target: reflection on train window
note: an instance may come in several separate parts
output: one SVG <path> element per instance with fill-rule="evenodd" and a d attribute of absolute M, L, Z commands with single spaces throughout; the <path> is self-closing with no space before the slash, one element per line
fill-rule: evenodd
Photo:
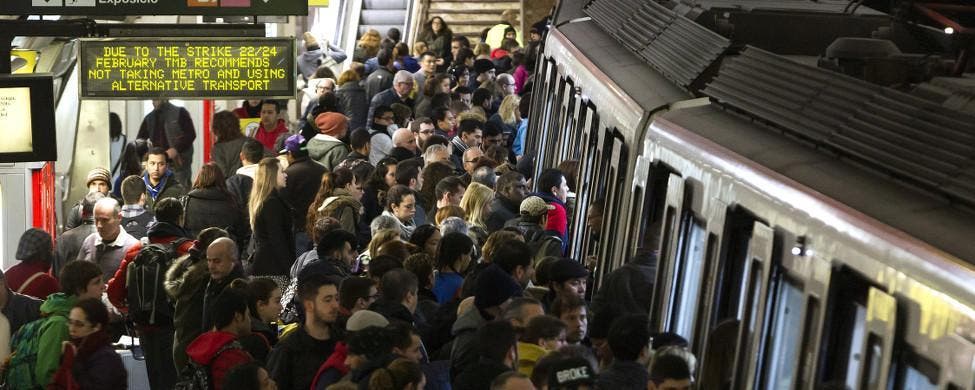
<path fill-rule="evenodd" d="M 642 209 L 643 215 L 643 219 L 635 219 L 641 221 L 638 232 L 637 237 L 638 248 L 642 248 L 655 250 L 659 248 L 660 242 L 660 230 L 663 224 L 664 212 L 666 201 L 667 188 L 670 175 L 672 171 L 662 164 L 656 163 L 651 168 L 650 176 L 648 179 L 648 186 L 649 192 L 644 195 L 644 201 Z"/>
<path fill-rule="evenodd" d="M 866 325 L 867 307 L 867 298 L 870 287 L 869 281 L 854 271 L 845 267 L 833 269 L 830 282 L 829 299 L 827 306 L 823 332 L 823 349 L 820 354 L 820 383 L 843 383 L 852 388 L 859 388 L 860 377 L 865 365 L 865 360 L 862 354 L 867 345 L 867 329 Z"/>
<path fill-rule="evenodd" d="M 773 309 L 773 314 L 769 344 L 769 350 L 765 358 L 765 369 L 764 376 L 766 383 L 765 388 L 772 388 L 776 389 L 791 388 L 798 378 L 798 360 L 802 344 L 804 295 L 801 288 L 785 278 L 780 276 Z"/>
<path fill-rule="evenodd" d="M 864 366 L 865 371 L 859 388 L 875 388 L 880 379 L 880 372 L 882 367 L 883 347 L 883 340 L 875 334 L 869 333 L 867 340 L 865 353 Z"/>
<path fill-rule="evenodd" d="M 702 286 L 706 254 L 707 232 L 703 224 L 687 212 L 685 217 L 681 234 L 679 238 L 679 251 L 675 268 L 677 272 L 677 279 L 675 286 L 676 297 L 671 330 L 688 340 L 693 340 L 695 320 Z"/>
<path fill-rule="evenodd" d="M 742 319 L 744 293 L 743 286 L 747 280 L 745 274 L 748 261 L 748 247 L 754 225 L 755 217 L 741 207 L 730 207 L 726 216 L 722 254 L 718 270 L 716 291 L 711 319 L 712 326 L 726 319 Z"/>

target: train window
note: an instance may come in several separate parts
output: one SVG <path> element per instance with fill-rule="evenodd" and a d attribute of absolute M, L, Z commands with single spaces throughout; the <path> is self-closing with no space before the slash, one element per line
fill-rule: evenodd
<path fill-rule="evenodd" d="M 896 378 L 888 383 L 890 388 L 919 390 L 938 389 L 938 385 L 939 369 L 937 365 L 929 360 L 921 357 L 912 351 L 908 350 L 903 350 L 895 370 L 891 371 L 892 375 Z"/>
<path fill-rule="evenodd" d="M 670 176 L 673 171 L 661 163 L 656 163 L 651 167 L 650 176 L 648 182 L 648 192 L 644 194 L 644 202 L 640 211 L 642 211 L 643 218 L 633 220 L 644 221 L 640 224 L 637 237 L 638 248 L 655 249 L 659 247 L 659 230 L 662 226 L 666 201 L 667 188 Z"/>
<path fill-rule="evenodd" d="M 741 287 L 745 279 L 748 247 L 755 219 L 753 215 L 740 207 L 730 207 L 726 219 L 723 237 L 724 243 L 716 281 L 717 282 L 714 305 L 712 307 L 711 326 L 715 326 L 720 322 L 727 319 L 741 319 L 739 311 L 743 292 Z"/>
<path fill-rule="evenodd" d="M 675 266 L 678 281 L 675 285 L 676 299 L 671 330 L 688 340 L 693 340 L 695 320 L 698 309 L 698 299 L 701 294 L 703 275 L 705 269 L 706 247 L 708 235 L 704 225 L 691 214 L 687 213 L 684 219 L 684 224 L 679 241 L 679 254 Z"/>
<path fill-rule="evenodd" d="M 865 362 L 863 352 L 868 350 L 867 315 L 867 303 L 869 291 L 871 286 L 868 280 L 854 271 L 845 267 L 833 269 L 830 282 L 830 289 L 823 334 L 823 350 L 821 354 L 819 379 L 819 383 L 842 383 L 852 388 L 858 388 L 860 379 Z"/>
<path fill-rule="evenodd" d="M 802 342 L 803 321 L 804 294 L 801 287 L 795 284 L 783 276 L 780 276 L 774 304 L 769 344 L 769 350 L 765 357 L 765 367 L 764 378 L 767 384 L 764 388 L 795 388 L 794 384 L 798 381 L 798 360 Z"/>

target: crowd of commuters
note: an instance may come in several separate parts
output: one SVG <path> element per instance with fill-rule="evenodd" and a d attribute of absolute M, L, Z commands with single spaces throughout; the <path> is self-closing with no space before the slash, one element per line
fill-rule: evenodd
<path fill-rule="evenodd" d="M 207 163 L 191 172 L 193 124 L 185 110 L 160 99 L 133 141 L 122 150 L 118 180 L 107 169 L 93 169 L 87 178 L 89 193 L 70 211 L 76 218 L 53 246 L 49 233 L 34 228 L 24 233 L 17 251 L 18 264 L 5 272 L 0 291 L 0 337 L 13 335 L 4 371 L 9 388 L 125 389 L 127 372 L 112 343 L 123 333 L 138 337 L 151 388 L 275 389 L 689 389 L 696 365 L 684 339 L 672 334 L 652 335 L 648 324 L 655 258 L 649 251 L 607 277 L 616 287 L 590 291 L 592 265 L 566 257 L 574 205 L 576 163 L 570 161 L 535 175 L 532 154 L 524 148 L 534 65 L 545 24 L 532 28 L 525 44 L 507 12 L 505 22 L 486 30 L 479 44 L 454 34 L 441 17 L 432 17 L 410 49 L 394 30 L 384 38 L 372 30 L 362 35 L 349 68 L 336 75 L 332 69 L 346 54 L 306 34 L 301 73 L 316 94 L 292 129 L 277 100 L 244 101 L 239 109 L 215 113 L 211 121 L 215 142 Z M 598 240 L 602 207 L 598 200 L 587 208 L 590 235 Z M 239 117 L 260 117 L 260 125 L 251 137 L 242 134 Z M 141 168 L 125 161 L 142 158 Z"/>

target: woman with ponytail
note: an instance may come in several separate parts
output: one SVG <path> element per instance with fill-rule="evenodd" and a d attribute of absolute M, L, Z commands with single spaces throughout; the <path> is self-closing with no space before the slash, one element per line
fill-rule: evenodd
<path fill-rule="evenodd" d="M 426 381 L 419 364 L 413 361 L 402 358 L 398 358 L 384 368 L 374 371 L 369 379 L 368 388 L 372 390 L 419 390 L 425 387 Z"/>
<path fill-rule="evenodd" d="M 307 211 L 307 224 L 306 231 L 313 232 L 315 223 L 319 219 L 325 217 L 332 217 L 340 221 L 341 229 L 351 233 L 356 233 L 362 211 L 361 201 L 363 194 L 362 186 L 365 181 L 365 177 L 356 177 L 352 169 L 341 167 L 322 176 L 321 186 L 314 200 Z"/>
<path fill-rule="evenodd" d="M 290 269 L 296 257 L 295 236 L 293 229 L 293 215 L 292 208 L 278 192 L 286 186 L 286 175 L 278 159 L 269 157 L 262 159 L 258 165 L 248 205 L 252 235 L 253 249 L 250 260 L 251 274 L 257 276 L 281 276 L 287 278 Z"/>

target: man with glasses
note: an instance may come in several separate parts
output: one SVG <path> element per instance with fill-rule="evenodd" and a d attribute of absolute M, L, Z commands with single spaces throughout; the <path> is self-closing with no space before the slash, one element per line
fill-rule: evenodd
<path fill-rule="evenodd" d="M 416 147 L 420 150 L 424 150 L 427 145 L 427 140 L 435 134 L 436 134 L 436 127 L 432 119 L 428 117 L 421 117 L 416 119 L 411 123 L 410 128 L 415 138 Z"/>
<path fill-rule="evenodd" d="M 369 111 L 369 118 L 375 118 L 374 113 L 375 109 L 381 106 L 391 106 L 396 103 L 404 104 L 412 109 L 414 106 L 414 100 L 410 98 L 410 94 L 414 86 L 414 81 L 413 74 L 405 70 L 401 70 L 394 75 L 392 87 L 379 93 L 372 98 Z"/>

